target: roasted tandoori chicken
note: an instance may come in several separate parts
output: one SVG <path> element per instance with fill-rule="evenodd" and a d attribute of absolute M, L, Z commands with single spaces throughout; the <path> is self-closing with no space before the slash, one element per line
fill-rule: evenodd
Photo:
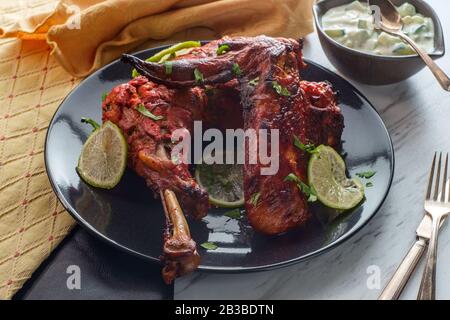
<path fill-rule="evenodd" d="M 191 131 L 194 120 L 201 120 L 209 126 L 218 128 L 279 129 L 279 170 L 274 175 L 261 175 L 261 163 L 244 163 L 245 208 L 249 222 L 255 230 L 270 235 L 282 233 L 304 224 L 310 216 L 306 197 L 293 182 L 285 181 L 286 176 L 293 173 L 303 181 L 307 181 L 306 169 L 309 157 L 307 153 L 294 147 L 294 136 L 304 143 L 329 145 L 337 149 L 340 147 L 343 125 L 343 117 L 337 104 L 335 93 L 329 83 L 323 82 L 318 83 L 301 80 L 300 72 L 305 66 L 302 59 L 302 42 L 289 39 L 260 36 L 256 37 L 226 37 L 209 43 L 171 60 L 169 73 L 166 64 L 146 62 L 129 55 L 123 55 L 122 61 L 132 64 L 141 75 L 127 83 L 115 87 L 103 102 L 103 120 L 109 120 L 117 124 L 123 131 L 129 145 L 129 164 L 147 183 L 157 196 L 170 189 L 180 202 L 182 210 L 197 220 L 206 215 L 209 206 L 207 193 L 193 179 L 186 164 L 175 164 L 169 157 L 173 145 L 171 134 L 175 129 L 184 128 Z M 169 283 L 174 277 L 190 271 L 198 265 L 199 260 L 194 241 L 189 236 L 189 230 L 183 217 L 175 222 L 169 218 L 165 243 L 172 242 L 171 250 L 164 248 L 164 259 L 166 264 L 162 274 Z M 188 229 L 178 241 L 172 241 L 181 222 L 181 229 Z M 150 111 L 154 118 L 145 117 L 138 108 Z M 245 145 L 246 160 L 250 155 L 250 147 Z"/>

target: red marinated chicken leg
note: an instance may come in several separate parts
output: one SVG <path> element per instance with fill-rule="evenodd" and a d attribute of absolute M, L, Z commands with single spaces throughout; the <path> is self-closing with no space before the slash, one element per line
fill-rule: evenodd
<path fill-rule="evenodd" d="M 103 102 L 103 121 L 110 120 L 121 128 L 127 141 L 129 152 L 128 163 L 136 172 L 146 180 L 147 184 L 155 193 L 161 197 L 166 217 L 166 229 L 164 234 L 163 259 L 165 266 L 162 272 L 165 283 L 170 283 L 176 277 L 195 270 L 200 262 L 200 257 L 196 250 L 196 244 L 191 238 L 189 228 L 178 200 L 182 203 L 184 210 L 195 218 L 199 219 L 205 215 L 209 206 L 207 194 L 196 182 L 189 173 L 187 165 L 174 163 L 169 157 L 173 144 L 171 139 L 173 130 L 181 128 L 190 128 L 194 119 L 200 118 L 205 102 L 205 97 L 203 91 L 196 89 L 187 89 L 174 91 L 150 82 L 145 77 L 139 77 L 126 84 L 120 85 L 113 89 Z"/>
<path fill-rule="evenodd" d="M 199 219 L 206 215 L 209 205 L 208 196 L 192 177 L 186 164 L 176 164 L 169 158 L 173 147 L 172 136 L 174 130 L 182 128 L 190 129 L 195 119 L 202 118 L 202 113 L 206 103 L 206 97 L 203 91 L 197 88 L 178 90 L 171 90 L 162 85 L 158 85 L 149 81 L 143 77 L 138 77 L 125 84 L 119 85 L 112 90 L 103 102 L 103 121 L 110 120 L 121 128 L 127 141 L 129 148 L 128 165 L 146 180 L 147 184 L 154 192 L 155 196 L 159 196 L 161 190 L 169 189 L 175 192 L 184 211 L 195 218 Z M 154 116 L 149 118 L 149 111 Z"/>
<path fill-rule="evenodd" d="M 108 95 L 103 104 L 103 119 L 116 123 L 123 131 L 129 146 L 129 164 L 146 182 L 156 195 L 161 195 L 166 215 L 167 226 L 164 238 L 164 263 L 163 276 L 166 282 L 195 269 L 199 263 L 199 257 L 182 211 L 196 218 L 205 216 L 209 207 L 207 194 L 193 179 L 186 164 L 176 164 L 169 158 L 174 145 L 171 135 L 177 129 L 192 130 L 194 120 L 203 120 L 207 127 L 249 129 L 279 130 L 279 141 L 269 141 L 269 151 L 271 143 L 279 143 L 278 155 L 279 169 L 271 175 L 262 174 L 264 166 L 259 162 L 249 163 L 251 152 L 248 145 L 244 146 L 247 160 L 244 166 L 244 187 L 246 212 L 250 223 L 255 230 L 267 234 L 278 234 L 303 225 L 310 217 L 307 200 L 296 184 L 285 179 L 291 172 L 307 184 L 307 165 L 310 155 L 294 146 L 294 139 L 298 138 L 302 143 L 325 144 L 339 148 L 344 125 L 342 115 L 336 101 L 336 96 L 330 84 L 323 82 L 318 83 L 303 81 L 299 75 L 304 66 L 301 53 L 302 42 L 289 39 L 261 36 L 252 38 L 247 37 L 225 38 L 211 42 L 163 64 L 146 62 L 129 55 L 123 55 L 123 61 L 131 64 L 142 75 L 125 84 L 118 86 Z"/>

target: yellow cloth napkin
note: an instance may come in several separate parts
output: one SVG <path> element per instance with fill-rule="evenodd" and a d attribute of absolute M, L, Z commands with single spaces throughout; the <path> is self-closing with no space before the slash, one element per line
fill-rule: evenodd
<path fill-rule="evenodd" d="M 75 76 L 86 76 L 97 68 L 116 58 L 122 53 L 146 42 L 150 45 L 160 44 L 162 40 L 182 39 L 188 36 L 192 39 L 201 38 L 215 38 L 222 35 L 255 35 L 264 34 L 272 36 L 299 37 L 312 31 L 311 12 L 311 0 L 156 0 L 111 0 L 107 1 L 85 0 L 68 0 L 55 3 L 47 4 L 36 14 L 36 18 L 15 21 L 0 29 L 0 35 L 8 37 L 14 36 L 26 39 L 46 39 L 53 49 L 52 53 L 68 72 Z"/>
<path fill-rule="evenodd" d="M 211 39 L 226 35 L 246 35 L 250 36 L 262 34 L 298 38 L 312 31 L 311 5 L 313 0 L 78 0 L 32 0 L 22 1 L 0 0 L 0 299 L 10 299 L 75 224 L 58 201 L 52 191 L 46 175 L 43 158 L 45 135 L 51 118 L 61 101 L 83 77 L 126 52 L 166 43 L 189 39 Z"/>

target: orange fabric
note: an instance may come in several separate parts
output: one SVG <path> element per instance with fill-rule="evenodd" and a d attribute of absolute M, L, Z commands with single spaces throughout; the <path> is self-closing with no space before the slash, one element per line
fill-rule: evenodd
<path fill-rule="evenodd" d="M 38 41 L 26 41 L 14 38 L 0 41 L 0 220 L 0 299 L 10 299 L 41 263 L 67 234 L 74 225 L 74 221 L 58 201 L 51 188 L 45 171 L 43 151 L 46 132 L 51 118 L 61 101 L 79 81 L 66 72 L 50 53 L 49 47 Z"/>
<path fill-rule="evenodd" d="M 163 41 L 168 42 L 188 36 L 193 39 L 215 38 L 222 35 L 255 35 L 264 34 L 272 36 L 301 37 L 313 30 L 311 12 L 312 0 L 140 0 L 67 0 L 58 2 L 51 1 L 47 4 L 41 5 L 34 15 L 15 20 L 11 23 L 0 27 L 0 37 L 18 37 L 24 39 L 47 40 L 53 49 L 52 53 L 68 72 L 75 76 L 85 76 L 101 66 L 115 59 L 122 53 L 141 45 L 145 42 L 148 47 L 159 44 Z"/>

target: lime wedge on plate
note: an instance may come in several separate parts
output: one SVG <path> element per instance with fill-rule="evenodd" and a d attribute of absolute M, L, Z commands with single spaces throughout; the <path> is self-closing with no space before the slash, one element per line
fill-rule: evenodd
<path fill-rule="evenodd" d="M 243 206 L 244 202 L 243 175 L 243 165 L 227 164 L 201 164 L 196 166 L 195 175 L 196 179 L 200 186 L 208 192 L 210 203 L 219 207 L 231 208 L 235 208 Z"/>
<path fill-rule="evenodd" d="M 322 145 L 316 148 L 316 152 L 312 155 L 308 165 L 308 178 L 310 186 L 314 187 L 319 201 L 328 207 L 340 210 L 348 210 L 357 206 L 364 199 L 364 188 L 361 182 L 357 178 L 351 179 L 347 178 L 345 171 L 346 169 L 345 163 L 341 156 L 332 148 L 328 146 Z"/>
<path fill-rule="evenodd" d="M 87 183 L 92 186 L 100 188 L 110 189 L 117 185 L 121 178 L 126 167 L 127 155 L 127 144 L 120 128 L 111 122 L 107 121 L 100 128 L 96 130 L 89 136 L 84 145 L 78 163 L 77 170 L 81 178 Z"/>

